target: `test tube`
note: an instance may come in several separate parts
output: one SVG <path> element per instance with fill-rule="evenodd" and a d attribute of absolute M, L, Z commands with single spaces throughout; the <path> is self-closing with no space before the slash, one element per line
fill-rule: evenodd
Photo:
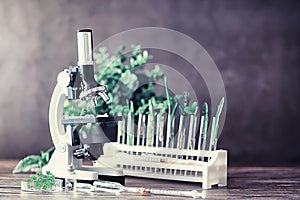
<path fill-rule="evenodd" d="M 157 136 L 157 147 L 159 146 L 159 142 L 161 147 L 162 147 L 164 142 L 164 134 L 163 136 L 164 130 L 164 115 L 160 113 L 158 113 L 157 118 L 157 127 L 156 127 L 157 129 L 156 134 L 157 132 L 156 138 Z"/>
<path fill-rule="evenodd" d="M 193 115 L 191 115 L 190 118 L 189 133 L 188 140 L 188 144 L 187 148 L 190 149 L 194 150 L 195 148 L 195 135 L 197 123 L 197 116 Z"/>
<path fill-rule="evenodd" d="M 153 146 L 154 138 L 154 123 L 153 114 L 149 113 L 147 117 L 148 117 L 147 131 L 147 135 L 146 146 Z"/>
<path fill-rule="evenodd" d="M 170 139 L 170 143 L 169 147 L 174 148 L 175 148 L 175 135 L 174 131 L 175 133 L 174 127 L 175 121 L 175 117 L 174 117 L 171 124 L 171 130 Z"/>
<path fill-rule="evenodd" d="M 141 129 L 142 127 L 142 113 L 139 113 L 138 117 L 138 121 L 137 134 L 137 141 L 136 146 L 139 146 L 140 144 Z"/>
<path fill-rule="evenodd" d="M 132 146 L 134 141 L 134 134 L 133 123 L 133 119 L 132 119 L 133 117 L 131 112 L 128 113 L 127 122 L 127 145 Z"/>
<path fill-rule="evenodd" d="M 122 127 L 121 125 L 122 133 L 122 144 L 126 144 L 125 143 L 126 134 L 125 136 L 126 130 L 126 121 L 127 121 L 126 117 L 122 116 L 122 125 L 121 123 Z"/>
<path fill-rule="evenodd" d="M 142 119 L 141 128 L 142 141 L 141 145 L 144 146 L 145 146 L 146 132 L 146 115 L 142 115 Z"/>
<path fill-rule="evenodd" d="M 171 125 L 172 127 L 171 115 L 172 114 L 168 113 L 167 122 L 167 129 L 166 138 L 166 142 L 165 147 L 168 148 L 169 146 L 171 135 Z"/>
<path fill-rule="evenodd" d="M 204 116 L 201 116 L 200 125 L 200 130 L 198 140 L 198 148 L 196 149 L 200 150 L 204 149 L 205 147 L 203 149 L 203 146 L 204 146 L 206 142 L 206 138 L 204 139 L 203 131 L 204 121 Z M 197 156 L 197 161 L 198 161 L 200 156 Z M 202 158 L 201 159 L 202 161 Z"/>
<path fill-rule="evenodd" d="M 212 151 L 213 149 L 214 141 L 215 133 L 215 129 L 216 117 L 213 117 L 212 121 L 212 125 L 210 139 L 209 150 Z"/>
<path fill-rule="evenodd" d="M 123 118 L 117 122 L 118 127 L 117 128 L 118 135 L 117 136 L 117 143 L 120 144 L 121 144 L 122 140 L 121 142 L 123 135 L 124 131 L 123 126 Z"/>
<path fill-rule="evenodd" d="M 177 148 L 180 149 L 184 149 L 185 139 L 185 133 L 186 129 L 185 125 L 186 119 L 184 115 L 180 115 L 179 122 L 178 135 L 177 144 Z"/>

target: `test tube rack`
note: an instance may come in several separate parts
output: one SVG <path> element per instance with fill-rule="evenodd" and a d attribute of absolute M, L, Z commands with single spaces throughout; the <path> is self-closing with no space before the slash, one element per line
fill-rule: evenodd
<path fill-rule="evenodd" d="M 214 185 L 223 186 L 227 185 L 227 150 L 216 150 L 210 148 L 204 151 L 200 144 L 203 142 L 199 136 L 197 148 L 194 142 L 188 142 L 194 139 L 189 135 L 196 135 L 197 119 L 194 115 L 189 117 L 190 126 L 185 129 L 186 139 L 179 149 L 178 141 L 180 136 L 179 132 L 173 137 L 173 141 L 165 142 L 158 141 L 159 135 L 159 125 L 155 124 L 149 124 L 143 130 L 140 119 L 136 131 L 134 132 L 134 127 L 133 120 L 128 117 L 124 118 L 119 124 L 119 132 L 117 142 L 106 143 L 103 148 L 103 153 L 93 166 L 102 167 L 108 167 L 116 169 L 123 170 L 123 174 L 129 176 L 180 181 L 184 181 L 202 183 L 202 189 L 209 189 Z M 138 133 L 135 140 L 130 139 L 134 134 Z M 194 123 L 190 122 L 193 117 L 195 118 Z M 153 128 L 147 128 L 149 125 L 154 126 Z M 206 142 L 204 140 L 204 149 Z M 211 138 L 210 142 L 214 142 Z M 127 135 L 123 130 L 126 130 Z M 172 125 L 174 125 L 174 120 Z M 147 133 L 147 131 L 152 133 Z"/>

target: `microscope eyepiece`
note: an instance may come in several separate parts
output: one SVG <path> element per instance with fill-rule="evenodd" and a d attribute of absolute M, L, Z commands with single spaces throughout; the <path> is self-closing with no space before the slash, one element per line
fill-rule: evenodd
<path fill-rule="evenodd" d="M 94 64 L 93 57 L 93 34 L 91 29 L 81 29 L 77 31 L 77 35 L 78 51 L 78 64 L 79 66 L 84 65 L 92 65 Z"/>

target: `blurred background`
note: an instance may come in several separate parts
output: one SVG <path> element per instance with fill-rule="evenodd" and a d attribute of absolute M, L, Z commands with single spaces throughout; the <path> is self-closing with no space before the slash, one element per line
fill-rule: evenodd
<path fill-rule="evenodd" d="M 281 165 L 300 164 L 300 25 L 300 2 L 296 0 L 279 1 L 237 0 L 222 1 L 214 0 L 180 0 L 125 0 L 121 1 L 115 0 L 57 0 L 47 1 L 29 0 L 25 2 L 21 0 L 0 0 L 0 93 L 0 158 L 21 158 L 30 154 L 36 154 L 52 146 L 48 123 L 48 110 L 52 91 L 56 83 L 56 77 L 59 72 L 70 65 L 77 65 L 76 29 L 91 27 L 94 31 L 94 43 L 96 44 L 117 33 L 134 28 L 150 26 L 169 28 L 184 33 L 197 41 L 206 49 L 217 65 L 223 78 L 227 94 L 227 113 L 225 125 L 219 141 L 219 148 L 229 149 L 229 163 L 233 165 L 237 164 L 256 165 Z M 194 84 L 198 82 L 192 78 L 193 71 L 183 67 L 184 75 Z M 170 66 L 177 61 L 167 57 Z"/>

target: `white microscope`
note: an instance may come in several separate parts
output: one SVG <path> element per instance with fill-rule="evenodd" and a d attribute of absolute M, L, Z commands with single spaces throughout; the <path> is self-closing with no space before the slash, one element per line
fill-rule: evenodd
<path fill-rule="evenodd" d="M 53 92 L 50 104 L 49 113 L 49 123 L 52 139 L 55 146 L 55 150 L 48 164 L 41 169 L 44 175 L 48 170 L 55 175 L 55 177 L 64 179 L 71 174 L 75 177 L 76 180 L 89 181 L 93 181 L 105 177 L 111 177 L 107 180 L 117 181 L 121 183 L 124 182 L 123 172 L 115 169 L 105 167 L 101 168 L 97 167 L 83 165 L 83 159 L 88 158 L 91 160 L 96 160 L 98 156 L 94 156 L 91 152 L 90 145 L 83 145 L 80 139 L 79 131 L 82 126 L 89 123 L 93 123 L 102 124 L 100 123 L 114 120 L 114 118 L 97 116 L 79 116 L 64 118 L 63 114 L 64 104 L 66 100 L 72 101 L 73 100 L 80 99 L 84 101 L 90 100 L 96 102 L 96 97 L 100 96 L 104 101 L 108 101 L 107 90 L 106 86 L 99 85 L 94 78 L 93 42 L 92 29 L 83 29 L 77 31 L 78 52 L 78 66 L 74 67 L 71 69 L 66 69 L 58 74 L 57 79 L 57 83 Z M 97 148 L 102 148 L 100 144 Z"/>

